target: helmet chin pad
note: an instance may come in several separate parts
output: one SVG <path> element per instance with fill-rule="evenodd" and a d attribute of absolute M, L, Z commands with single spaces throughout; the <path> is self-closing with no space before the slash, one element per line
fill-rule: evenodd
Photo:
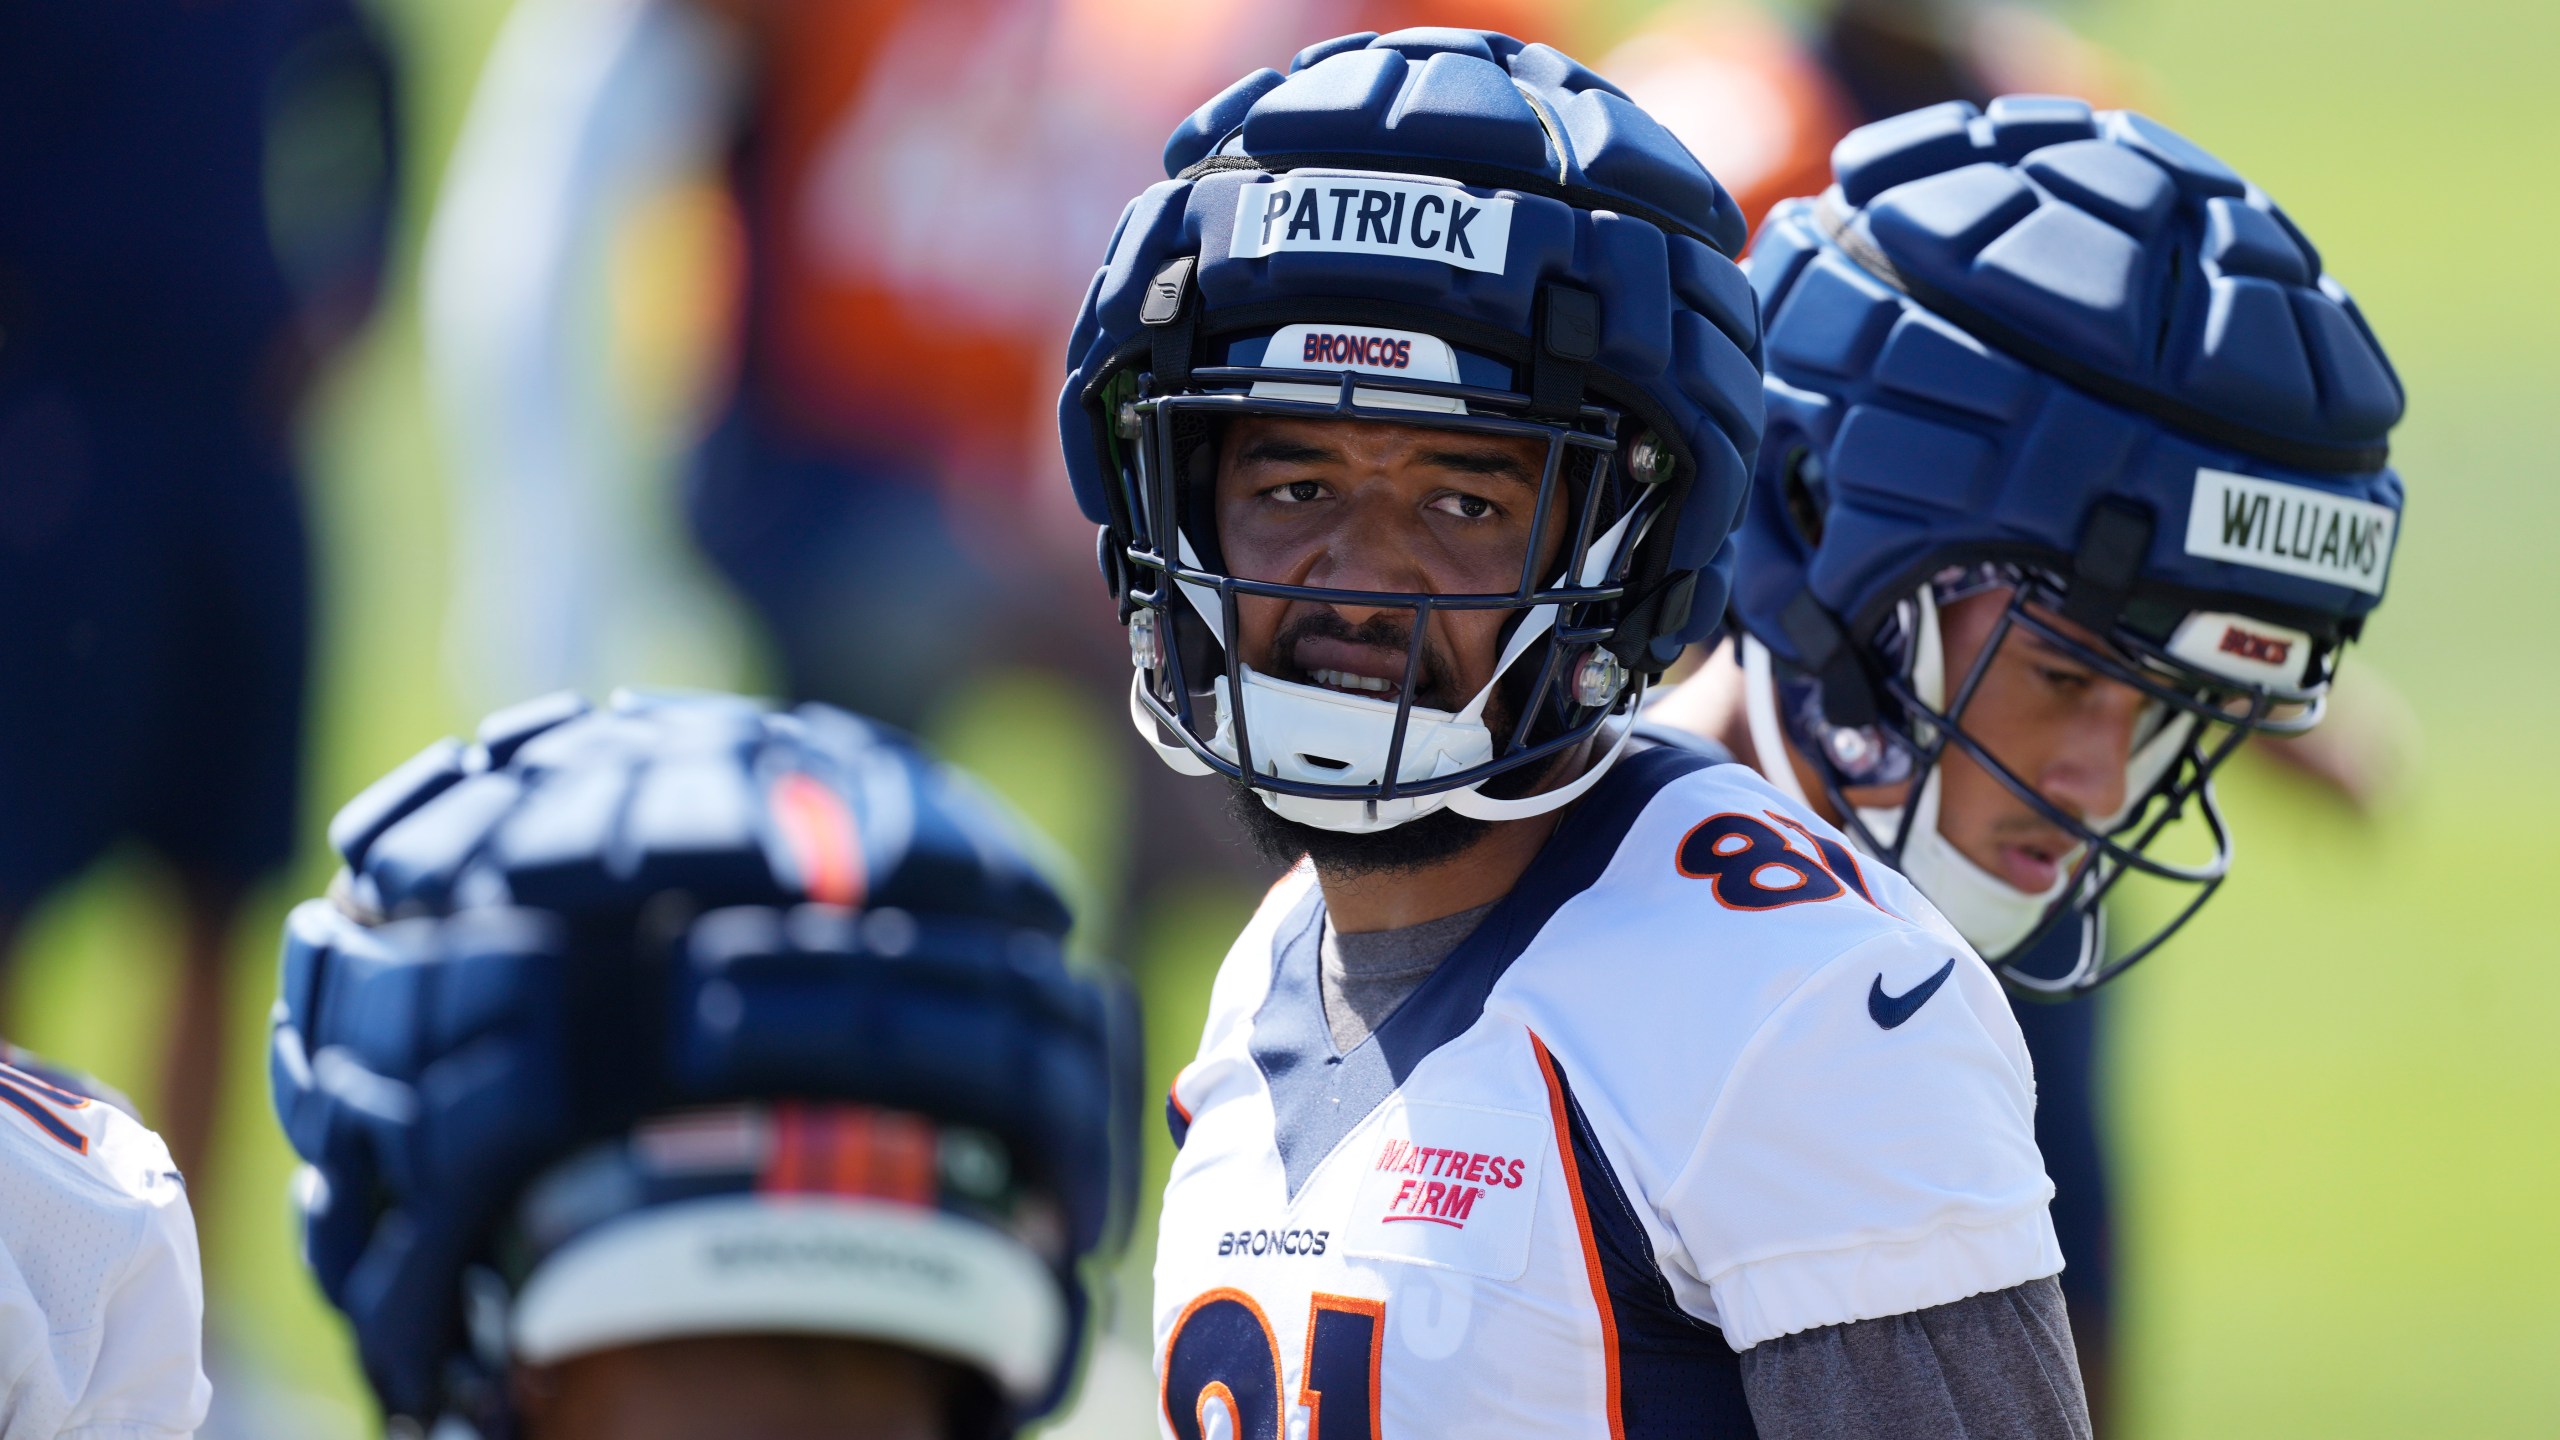
<path fill-rule="evenodd" d="M 1143 667 L 1131 691 L 1131 720 L 1140 735 L 1172 769 L 1193 775 L 1224 768 L 1254 788 L 1269 809 L 1291 821 L 1346 833 L 1374 833 L 1449 807 L 1484 821 L 1524 818 L 1559 808 L 1585 792 L 1622 752 L 1633 726 L 1623 724 L 1614 742 L 1582 776 L 1562 787 L 1516 800 L 1482 795 L 1483 783 L 1510 770 L 1497 764 L 1500 745 L 1486 714 L 1491 700 L 1522 660 L 1551 649 L 1563 606 L 1547 600 L 1513 613 L 1491 675 L 1459 711 L 1414 704 L 1412 696 L 1371 697 L 1285 680 L 1260 672 L 1234 652 L 1226 604 L 1213 586 L 1177 573 L 1171 586 L 1228 659 L 1228 672 L 1213 678 L 1208 696 L 1213 726 L 1209 735 L 1185 734 L 1185 744 L 1163 741 L 1160 728 L 1184 729 L 1160 699 L 1149 693 Z M 1623 512 L 1556 581 L 1597 586 L 1644 533 L 1643 506 Z M 1590 734 L 1619 706 L 1630 709 L 1640 686 L 1598 709 Z M 1191 538 L 1177 532 L 1176 546 L 1189 574 L 1199 574 Z M 1421 793 L 1374 793 L 1443 782 L 1473 772 L 1474 784 L 1441 783 Z M 1418 613 L 1409 646 L 1423 643 L 1427 613 Z M 1246 591 L 1258 582 L 1229 582 Z"/>
<path fill-rule="evenodd" d="M 1857 823 L 1846 828 L 1872 853 L 1882 853 L 1980 954 L 1995 959 L 2016 949 L 2036 932 L 2047 912 L 2076 876 L 2069 866 L 2045 892 L 2033 894 L 2017 890 L 1967 858 L 1941 830 L 1942 773 L 1933 764 L 1921 779 L 1918 800 L 1910 806 L 1854 807 Z M 1748 718 L 1766 773 L 1786 794 L 1812 808 L 1787 757 L 1768 652 L 1747 636 L 1743 638 Z M 1925 696 L 1943 695 L 1942 655 L 1934 606 L 1924 593 L 1916 652 L 1921 668 L 1913 677 L 1914 687 Z"/>
<path fill-rule="evenodd" d="M 1945 835 L 1940 822 L 1943 771 L 1933 766 L 1923 781 L 1919 804 L 1911 813 L 1909 837 L 1896 836 L 1901 871 L 1980 954 L 1996 960 L 2018 949 L 2039 930 L 2050 909 L 2076 880 L 2077 849 L 2061 866 L 2053 883 L 2041 892 L 2023 892 L 1976 863 Z M 1900 807 L 1860 808 L 1858 817 L 1870 828 L 1895 834 L 1904 813 Z"/>
<path fill-rule="evenodd" d="M 1247 734 L 1264 738 L 1253 748 L 1258 773 L 1313 784 L 1374 784 L 1382 777 L 1400 706 L 1395 701 L 1280 680 L 1243 665 L 1240 703 Z M 1484 764 L 1494 757 L 1494 735 L 1481 717 L 1484 693 L 1464 713 L 1410 706 L 1396 778 L 1399 784 L 1428 781 Z M 1391 828 L 1437 810 L 1447 803 L 1449 791 L 1370 802 L 1309 798 L 1261 788 L 1262 803 L 1286 819 L 1356 834 Z M 1230 760 L 1236 759 L 1237 689 L 1222 675 L 1215 683 L 1216 734 L 1211 747 Z"/>
<path fill-rule="evenodd" d="M 2167 684 L 2033 616 L 2036 582 L 2022 577 L 1984 645 L 1996 650 L 2022 625 L 2115 682 L 2143 690 L 2148 698 L 2126 760 L 2122 804 L 2108 816 L 2080 816 L 2048 798 L 2001 762 L 1966 725 L 1985 664 L 1980 657 L 1954 672 L 1945 648 L 1939 609 L 1952 593 L 1924 584 L 1899 609 L 1900 640 L 1884 650 L 1904 657 L 1884 688 L 1896 701 L 1881 724 L 1856 731 L 1827 725 L 1803 694 L 1781 695 L 1772 655 L 1749 639 L 1743 657 L 1756 746 L 1792 745 L 1821 769 L 1833 805 L 1860 846 L 1903 873 L 2005 977 L 2032 990 L 2065 994 L 2092 987 L 2158 945 L 2218 884 L 2230 851 L 2212 804 L 2208 778 L 2248 725 L 2242 715 L 2218 738 L 2195 697 L 2173 700 Z M 2023 892 L 1966 856 L 1946 834 L 1942 776 L 1950 747 L 1990 774 L 2009 794 L 2077 841 L 2053 884 L 2036 893 Z M 2113 961 L 2092 952 L 2062 981 L 2011 971 L 2058 922 L 2086 921 L 2119 879 L 2138 872 L 2193 888 L 2177 920 Z M 2144 855 L 2170 820 L 2192 804 L 2216 837 L 2216 858 L 2203 865 L 2183 865 Z M 1842 770 L 1843 749 L 1871 758 L 1880 747 L 1903 760 L 1891 781 L 1870 780 Z M 1864 806 L 1849 803 L 1849 787 L 1888 783 L 1905 787 L 1898 802 Z M 1790 766 L 1774 778 L 1796 793 Z"/>

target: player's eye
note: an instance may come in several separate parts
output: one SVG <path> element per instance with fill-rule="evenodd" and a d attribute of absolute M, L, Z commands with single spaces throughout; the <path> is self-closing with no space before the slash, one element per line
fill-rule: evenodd
<path fill-rule="evenodd" d="M 2095 677 L 2085 672 L 2054 666 L 2038 666 L 2037 673 L 2047 684 L 2058 690 L 2075 695 L 2085 692 L 2094 681 Z"/>
<path fill-rule="evenodd" d="M 1484 519 L 1494 514 L 1498 507 L 1482 496 L 1464 493 L 1451 493 L 1440 497 L 1432 502 L 1432 508 L 1470 520 Z"/>
<path fill-rule="evenodd" d="M 1312 480 L 1299 480 L 1278 486 L 1267 493 L 1275 500 L 1284 504 L 1307 503 L 1321 498 L 1323 491 L 1322 483 Z"/>

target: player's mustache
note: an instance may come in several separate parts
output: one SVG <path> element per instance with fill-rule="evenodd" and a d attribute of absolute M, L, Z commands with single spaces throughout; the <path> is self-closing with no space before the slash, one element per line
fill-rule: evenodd
<path fill-rule="evenodd" d="M 2006 815 L 1991 826 L 1991 838 L 1995 843 L 2042 847 L 2059 858 L 2076 854 L 2084 843 L 2081 838 L 2040 815 Z M 2088 818 L 2079 814 L 2077 806 L 2053 802 L 2084 825 L 2090 824 Z"/>
<path fill-rule="evenodd" d="M 1322 639 L 1409 654 L 1413 636 L 1412 618 L 1389 611 L 1375 612 L 1356 627 L 1329 607 L 1309 612 L 1284 625 L 1274 641 L 1267 673 L 1297 683 L 1313 683 L 1294 658 L 1297 646 L 1306 639 Z M 1413 698 L 1416 705 L 1455 710 L 1462 701 L 1456 695 L 1455 669 L 1443 649 L 1426 634 Z"/>

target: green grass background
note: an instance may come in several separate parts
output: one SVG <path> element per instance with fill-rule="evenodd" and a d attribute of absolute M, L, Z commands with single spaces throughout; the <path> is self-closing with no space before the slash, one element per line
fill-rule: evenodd
<path fill-rule="evenodd" d="M 2126 1429 L 2140 1436 L 2560 1435 L 2560 945 L 2551 934 L 2560 776 L 2551 595 L 2560 570 L 2560 494 L 2547 456 L 2560 372 L 2560 294 L 2546 262 L 2560 152 L 2560 8 L 2542 0 L 2109 0 L 2068 11 L 2070 21 L 2143 70 L 2164 114 L 2269 189 L 2313 234 L 2390 344 L 2413 396 L 2397 452 L 2412 497 L 2390 600 L 2359 656 L 2406 691 L 2424 724 L 2425 756 L 2406 800 L 2368 824 L 2288 777 L 2246 766 L 2228 789 L 2242 844 L 2239 875 L 2172 951 L 2118 986 L 2111 1077 L 2124 1205 Z M 449 560 L 444 469 L 424 410 L 413 293 L 405 282 L 383 321 L 324 393 L 308 432 L 324 603 L 306 857 L 242 930 L 246 964 L 231 1009 L 241 1051 L 208 1208 L 208 1275 L 223 1347 L 345 1411 L 348 1434 L 365 1411 L 346 1347 L 295 1263 L 282 1192 L 289 1161 L 267 1115 L 260 1045 L 281 908 L 326 880 L 317 836 L 334 804 L 435 736 L 467 727 L 439 659 Z M 154 876 L 120 859 L 37 917 L 21 987 L 23 1040 L 148 1096 L 167 990 Z M 1083 857 L 1111 855 L 1112 774 L 1143 762 L 1110 725 L 1027 680 L 962 702 L 936 732 Z M 380 0 L 411 66 L 412 234 L 504 0 Z M 1129 956 L 1148 986 L 1158 1086 L 1186 1054 L 1238 896 L 1204 893 L 1133 921 Z M 633 677 L 751 685 L 758 667 L 747 658 L 719 672 Z M 1122 1309 L 1143 1316 L 1144 1260 L 1122 1271 Z"/>

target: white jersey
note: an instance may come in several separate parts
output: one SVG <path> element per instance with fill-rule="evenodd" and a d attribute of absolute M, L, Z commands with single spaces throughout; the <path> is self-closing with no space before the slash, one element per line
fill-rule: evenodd
<path fill-rule="evenodd" d="M 2034 1134 L 2031 1063 L 1998 982 L 1916 892 L 1882 867 L 1860 867 L 1840 837 L 1745 768 L 1662 747 L 1631 753 L 1566 819 L 1521 883 L 1373 1035 L 1346 1055 L 1335 1052 L 1319 997 L 1322 896 L 1303 867 L 1274 889 L 1221 967 L 1199 1055 L 1178 1077 L 1169 1109 L 1180 1148 L 1167 1190 L 1155 1276 L 1155 1348 L 1164 1432 L 1185 1440 L 1360 1440 L 1462 1432 L 1472 1437 L 1752 1435 L 1736 1354 L 1776 1335 L 1930 1307 L 2055 1274 L 2062 1267 Z"/>
<path fill-rule="evenodd" d="M 203 1423 L 212 1390 L 201 1368 L 202 1288 L 196 1236 L 183 1184 L 160 1138 L 121 1111 L 17 1068 L 0 1063 L 0 1440 L 146 1440 L 190 1436 Z"/>

